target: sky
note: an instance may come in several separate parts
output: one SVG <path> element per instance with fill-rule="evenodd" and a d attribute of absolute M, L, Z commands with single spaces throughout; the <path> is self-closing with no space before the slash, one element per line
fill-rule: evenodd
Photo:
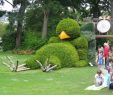
<path fill-rule="evenodd" d="M 13 8 L 12 5 L 11 5 L 5 1 L 4 5 L 2 5 L 4 6 L 0 5 L 0 10 L 12 11 Z M 11 4 L 12 2 L 12 0 L 6 0 L 9 1 Z"/>

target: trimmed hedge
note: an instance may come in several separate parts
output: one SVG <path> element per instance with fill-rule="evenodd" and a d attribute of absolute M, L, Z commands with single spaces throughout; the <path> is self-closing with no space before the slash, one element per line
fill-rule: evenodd
<path fill-rule="evenodd" d="M 62 41 L 57 37 L 51 37 L 48 42 L 49 43 L 57 43 Z"/>
<path fill-rule="evenodd" d="M 37 64 L 39 63 L 36 63 L 36 58 L 34 57 L 31 58 L 25 61 L 26 65 L 26 67 L 27 67 L 33 70 L 33 69 L 37 69 L 41 67 Z"/>
<path fill-rule="evenodd" d="M 81 60 L 77 62 L 76 65 L 77 67 L 81 67 L 88 66 L 88 62 L 85 60 Z"/>
<path fill-rule="evenodd" d="M 80 60 L 88 60 L 88 50 L 86 49 L 77 49 Z"/>
<path fill-rule="evenodd" d="M 79 57 L 77 52 L 75 48 L 69 43 L 51 43 L 49 44 L 44 46 L 37 51 L 34 59 L 32 60 L 34 60 L 38 59 L 43 65 L 45 61 L 45 60 L 50 57 L 53 56 L 57 57 L 60 61 L 61 63 L 61 67 L 69 67 L 76 66 L 76 62 L 80 61 L 79 60 Z M 35 61 L 27 61 L 26 63 L 29 65 L 30 64 L 34 64 Z"/>
<path fill-rule="evenodd" d="M 63 31 L 64 31 L 70 36 L 72 37 L 70 38 L 76 38 L 80 36 L 80 27 L 78 23 L 76 23 L 78 22 L 73 19 L 67 18 L 62 20 L 58 23 L 58 24 L 56 28 L 56 32 L 59 34 Z"/>
<path fill-rule="evenodd" d="M 87 49 L 88 49 L 88 42 L 86 38 L 82 36 L 78 38 L 73 40 L 71 43 L 78 49 L 82 48 Z"/>
<path fill-rule="evenodd" d="M 61 62 L 59 58 L 55 56 L 50 56 L 49 60 L 49 64 L 56 65 L 58 66 L 54 69 L 60 69 L 61 67 Z"/>

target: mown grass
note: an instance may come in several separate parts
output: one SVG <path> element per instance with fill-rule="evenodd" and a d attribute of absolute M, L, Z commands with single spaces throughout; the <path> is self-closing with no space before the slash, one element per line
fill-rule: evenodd
<path fill-rule="evenodd" d="M 11 72 L 7 67 L 2 64 L 2 61 L 0 61 L 0 95 L 113 95 L 112 91 L 106 88 L 99 91 L 89 91 L 83 90 L 87 87 L 93 84 L 94 76 L 95 73 L 97 69 L 96 67 L 92 67 L 74 68 L 64 68 L 59 70 L 46 73 L 45 73 L 40 70 L 32 70 L 20 72 Z M 12 56 L 16 58 L 17 59 L 22 62 L 22 61 L 26 60 L 26 59 L 31 57 L 33 55 L 17 55 L 9 53 L 5 52 L 7 53 L 0 53 L 0 58 L 4 57 L 5 56 Z"/>

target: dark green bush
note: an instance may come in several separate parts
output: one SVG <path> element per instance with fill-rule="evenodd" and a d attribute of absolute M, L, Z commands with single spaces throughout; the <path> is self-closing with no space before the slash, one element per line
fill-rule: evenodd
<path fill-rule="evenodd" d="M 76 67 L 81 67 L 88 66 L 88 62 L 85 60 L 81 60 L 76 63 Z"/>
<path fill-rule="evenodd" d="M 94 40 L 95 40 L 96 36 L 94 32 L 95 31 L 81 31 L 81 36 L 83 36 L 87 38 L 88 42 Z"/>
<path fill-rule="evenodd" d="M 44 45 L 46 42 L 46 40 L 42 40 L 39 33 L 35 32 L 25 32 L 24 35 L 24 41 L 22 43 L 22 49 L 37 49 Z"/>
<path fill-rule="evenodd" d="M 88 47 L 88 42 L 86 38 L 82 36 L 83 37 L 79 37 L 79 38 L 73 40 L 72 43 L 77 49 L 83 48 L 87 49 Z"/>
<path fill-rule="evenodd" d="M 80 61 L 81 60 L 87 60 L 88 58 L 88 50 L 86 49 L 77 49 Z"/>
<path fill-rule="evenodd" d="M 96 37 L 94 36 L 96 36 L 94 32 L 95 31 L 81 31 L 81 34 L 87 38 L 88 42 L 88 61 L 95 65 L 95 58 L 96 46 L 97 42 L 96 44 Z"/>
<path fill-rule="evenodd" d="M 45 61 L 45 60 L 51 56 L 55 56 L 56 57 L 60 60 L 61 64 L 61 67 L 70 67 L 75 66 L 76 62 L 79 61 L 79 57 L 77 52 L 75 48 L 69 43 L 51 43 L 47 45 L 46 45 L 41 48 L 36 52 L 35 59 L 34 60 L 38 59 L 43 65 Z M 33 61 L 29 64 L 34 64 L 34 61 Z M 29 63 L 28 60 L 27 62 Z"/>
<path fill-rule="evenodd" d="M 70 34 L 71 38 L 76 38 L 80 36 L 80 28 L 79 24 L 73 19 L 68 18 L 61 20 L 58 24 L 56 28 L 56 32 L 59 34 L 63 31 L 65 31 L 69 36 Z"/>
<path fill-rule="evenodd" d="M 81 31 L 94 31 L 94 24 L 92 23 L 88 23 L 88 24 L 81 26 Z"/>
<path fill-rule="evenodd" d="M 14 32 L 10 33 L 8 33 L 3 35 L 2 40 L 3 42 L 2 43 L 3 49 L 4 51 L 11 50 L 15 48 L 16 40 L 16 33 Z"/>

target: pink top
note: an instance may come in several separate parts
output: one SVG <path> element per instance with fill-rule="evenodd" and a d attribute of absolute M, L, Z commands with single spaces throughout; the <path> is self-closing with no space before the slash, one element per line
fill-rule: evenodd
<path fill-rule="evenodd" d="M 110 47 L 106 46 L 104 48 L 104 56 L 106 59 L 109 55 L 109 48 Z"/>

